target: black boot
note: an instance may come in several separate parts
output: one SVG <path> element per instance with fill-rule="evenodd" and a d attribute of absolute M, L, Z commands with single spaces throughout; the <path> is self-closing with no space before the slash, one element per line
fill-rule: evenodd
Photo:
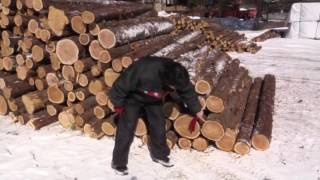
<path fill-rule="evenodd" d="M 121 175 L 123 176 L 128 175 L 128 170 L 127 166 L 117 166 L 112 163 L 111 167 L 115 170 L 116 174 Z"/>

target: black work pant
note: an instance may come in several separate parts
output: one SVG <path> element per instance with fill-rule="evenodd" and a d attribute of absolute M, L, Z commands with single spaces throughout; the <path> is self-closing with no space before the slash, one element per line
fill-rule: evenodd
<path fill-rule="evenodd" d="M 142 113 L 145 113 L 148 127 L 148 131 L 150 136 L 150 152 L 152 157 L 163 160 L 167 161 L 169 156 L 170 150 L 167 145 L 166 140 L 165 119 L 164 115 L 161 101 L 154 103 L 143 103 L 138 101 L 134 99 L 128 99 L 126 103 L 124 112 L 120 116 L 117 127 L 115 141 L 115 146 L 113 152 L 113 164 L 116 166 L 126 166 L 128 162 L 128 157 L 130 146 L 133 140 L 135 131 L 137 125 L 138 119 Z"/>

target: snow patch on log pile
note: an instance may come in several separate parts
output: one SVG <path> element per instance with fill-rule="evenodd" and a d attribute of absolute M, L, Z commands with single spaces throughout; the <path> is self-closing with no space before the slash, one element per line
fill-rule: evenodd
<path fill-rule="evenodd" d="M 195 31 L 191 33 L 185 36 L 184 36 L 176 41 L 176 42 L 169 45 L 160 50 L 154 54 L 154 56 L 158 56 L 162 57 L 167 55 L 172 52 L 179 46 L 185 43 L 191 42 L 194 38 L 201 34 L 201 31 Z"/>
<path fill-rule="evenodd" d="M 152 34 L 152 32 L 156 31 L 160 33 L 161 34 L 168 32 L 174 28 L 174 25 L 170 22 L 146 22 L 146 23 L 130 26 L 130 28 L 126 27 L 122 27 L 118 29 L 117 28 L 116 35 L 118 44 L 119 43 L 124 42 L 128 39 L 132 39 L 136 37 L 140 37 L 142 36 L 146 38 L 150 37 Z"/>

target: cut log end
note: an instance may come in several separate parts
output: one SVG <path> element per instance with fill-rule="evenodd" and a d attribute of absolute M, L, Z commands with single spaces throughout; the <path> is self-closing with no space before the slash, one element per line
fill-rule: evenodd
<path fill-rule="evenodd" d="M 270 143 L 269 139 L 265 136 L 261 134 L 255 134 L 257 135 L 253 135 L 252 140 L 252 146 L 257 150 L 263 151 L 268 149 L 270 145 Z"/>
<path fill-rule="evenodd" d="M 83 11 L 81 14 L 81 16 L 83 23 L 87 24 L 91 24 L 94 23 L 95 19 L 95 14 L 93 12 L 89 11 Z"/>
<path fill-rule="evenodd" d="M 222 139 L 224 135 L 224 129 L 222 125 L 219 122 L 211 120 L 207 120 L 202 126 L 201 132 L 203 136 L 210 140 L 214 141 L 218 141 Z"/>
<path fill-rule="evenodd" d="M 97 103 L 101 106 L 106 106 L 108 102 L 108 97 L 106 93 L 102 91 L 100 93 L 99 91 L 96 95 L 96 99 Z"/>
<path fill-rule="evenodd" d="M 103 47 L 109 49 L 115 47 L 116 43 L 116 37 L 114 33 L 108 29 L 105 29 L 101 30 L 98 34 L 98 39 L 100 43 L 102 46 Z"/>
<path fill-rule="evenodd" d="M 38 30 L 39 26 L 38 22 L 34 19 L 30 19 L 32 20 L 29 20 L 28 25 L 28 31 L 31 31 L 29 32 L 34 33 Z"/>
<path fill-rule="evenodd" d="M 91 40 L 89 35 L 85 33 L 81 33 L 79 36 L 79 40 L 80 44 L 84 45 L 85 46 L 89 44 Z"/>
<path fill-rule="evenodd" d="M 220 113 L 224 111 L 224 104 L 222 99 L 218 97 L 214 96 L 209 96 L 206 101 L 206 105 L 209 111 L 213 112 L 214 113 Z"/>
<path fill-rule="evenodd" d="M 33 0 L 32 2 L 32 6 L 35 11 L 40 11 L 44 8 L 42 0 Z"/>
<path fill-rule="evenodd" d="M 196 82 L 195 86 L 195 90 L 198 94 L 205 95 L 210 93 L 211 91 L 211 87 L 209 83 L 207 81 L 203 80 L 200 80 Z"/>
<path fill-rule="evenodd" d="M 56 46 L 56 52 L 57 56 L 61 62 L 62 64 L 71 65 L 75 63 L 78 59 L 79 55 L 79 49 L 75 43 L 72 40 L 68 39 L 64 39 L 59 41 L 58 42 Z"/>
<path fill-rule="evenodd" d="M 219 149 L 227 152 L 231 152 L 233 149 L 235 143 L 236 137 L 236 132 L 234 132 L 234 131 L 230 129 L 226 129 L 225 134 L 221 140 L 217 141 L 216 140 L 216 145 Z"/>
<path fill-rule="evenodd" d="M 64 102 L 65 101 L 65 97 L 64 93 L 57 87 L 55 86 L 51 86 L 47 89 L 47 93 L 49 101 L 55 104 L 60 104 Z"/>
<path fill-rule="evenodd" d="M 199 137 L 200 138 L 195 138 L 197 139 L 193 140 L 192 145 L 193 149 L 195 149 L 195 150 L 203 152 L 204 151 L 208 148 L 208 142 L 205 138 Z"/>
<path fill-rule="evenodd" d="M 58 112 L 56 108 L 55 109 L 54 105 L 47 105 L 46 108 L 47 112 L 50 116 L 54 116 L 58 114 Z"/>
<path fill-rule="evenodd" d="M 112 87 L 112 86 L 115 81 L 120 75 L 120 74 L 113 71 L 114 70 L 110 68 L 108 69 L 104 72 L 104 76 L 105 82 L 108 87 Z"/>
<path fill-rule="evenodd" d="M 99 55 L 99 59 L 98 60 L 103 63 L 109 63 L 111 61 L 111 57 L 110 53 L 106 50 L 102 50 L 101 52 L 100 50 L 98 57 Z"/>
<path fill-rule="evenodd" d="M 43 48 L 37 45 L 34 45 L 32 48 L 32 58 L 35 62 L 39 62 L 43 60 L 44 58 L 44 52 Z"/>
<path fill-rule="evenodd" d="M 86 31 L 86 26 L 83 22 L 81 16 L 73 16 L 71 19 L 71 26 L 74 32 L 79 33 L 77 34 L 85 33 Z"/>
<path fill-rule="evenodd" d="M 192 146 L 192 143 L 189 139 L 185 138 L 179 138 L 178 143 L 179 147 L 182 149 L 186 150 L 190 150 Z"/>
<path fill-rule="evenodd" d="M 8 105 L 6 100 L 1 94 L 0 97 L 0 115 L 6 115 L 8 112 Z"/>
<path fill-rule="evenodd" d="M 133 62 L 132 58 L 125 56 L 126 57 L 122 57 L 121 61 L 122 65 L 124 68 L 128 68 Z"/>
<path fill-rule="evenodd" d="M 197 122 L 194 130 L 192 133 L 189 129 L 189 125 L 193 119 L 194 118 L 188 115 L 183 115 L 176 119 L 174 123 L 174 127 L 177 133 L 181 136 L 189 139 L 193 139 L 197 138 L 200 134 L 200 126 L 198 122 Z"/>
<path fill-rule="evenodd" d="M 239 154 L 242 155 L 248 154 L 250 151 L 250 146 L 248 144 L 241 142 L 237 142 L 234 147 L 234 151 Z"/>
<path fill-rule="evenodd" d="M 60 122 L 61 126 L 65 128 L 66 129 L 74 129 L 75 127 L 75 118 L 73 114 L 68 111 L 63 111 L 65 112 L 61 112 L 58 116 L 59 124 Z"/>

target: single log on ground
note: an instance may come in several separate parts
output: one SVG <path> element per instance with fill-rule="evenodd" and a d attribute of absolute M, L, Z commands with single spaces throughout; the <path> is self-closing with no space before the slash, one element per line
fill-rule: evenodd
<path fill-rule="evenodd" d="M 251 142 L 254 148 L 258 150 L 265 150 L 269 148 L 272 134 L 273 113 L 274 111 L 274 103 L 276 83 L 275 76 L 269 74 L 264 77 L 263 85 L 262 86 L 257 115 L 257 120 L 253 133 L 252 137 Z"/>
<path fill-rule="evenodd" d="M 250 152 L 252 131 L 254 126 L 256 114 L 258 106 L 259 97 L 262 84 L 262 79 L 260 78 L 255 78 L 254 81 L 253 85 L 251 87 L 250 92 L 244 114 L 240 129 L 237 138 L 236 143 L 234 147 L 234 151 L 237 153 L 242 155 L 247 154 Z"/>
<path fill-rule="evenodd" d="M 198 122 L 196 123 L 195 130 L 192 132 L 190 132 L 189 127 L 190 122 L 192 121 L 193 117 L 188 115 L 183 115 L 181 116 L 175 120 L 174 124 L 174 128 L 179 135 L 186 138 L 190 139 L 194 139 L 197 138 L 200 134 L 200 126 Z"/>

